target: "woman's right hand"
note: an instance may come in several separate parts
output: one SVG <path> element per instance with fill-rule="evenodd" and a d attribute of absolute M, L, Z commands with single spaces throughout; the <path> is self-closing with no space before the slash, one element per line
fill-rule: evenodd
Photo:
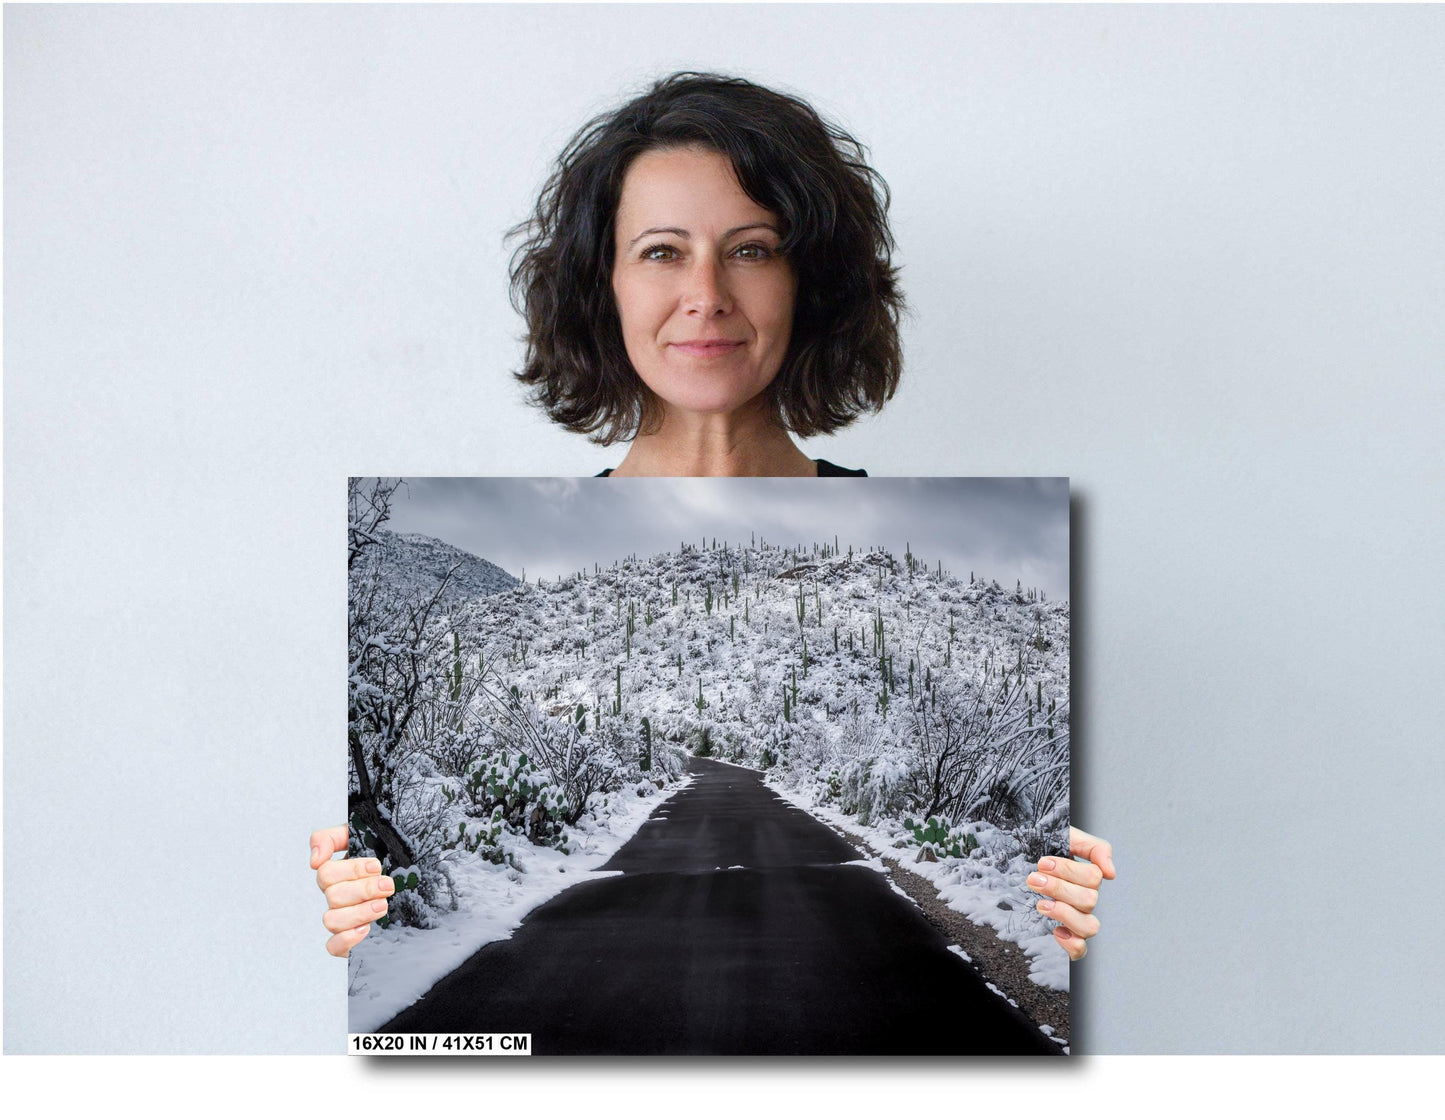
<path fill-rule="evenodd" d="M 317 871 L 317 885 L 324 893 L 329 907 L 323 917 L 323 925 L 334 934 L 326 943 L 326 950 L 333 955 L 345 958 L 367 933 L 371 922 L 383 916 L 388 908 L 386 900 L 395 890 L 392 878 L 381 874 L 381 863 L 373 858 L 331 860 L 332 855 L 348 847 L 348 827 L 343 825 L 314 832 L 311 837 L 311 868 Z"/>

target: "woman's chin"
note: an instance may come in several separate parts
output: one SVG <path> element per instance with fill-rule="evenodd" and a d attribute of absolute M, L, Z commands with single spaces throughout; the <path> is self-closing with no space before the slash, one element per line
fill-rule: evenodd
<path fill-rule="evenodd" d="M 745 390 L 719 391 L 694 387 L 659 395 L 665 401 L 669 412 L 681 418 L 688 416 L 723 416 L 738 412 L 753 405 L 758 393 Z"/>

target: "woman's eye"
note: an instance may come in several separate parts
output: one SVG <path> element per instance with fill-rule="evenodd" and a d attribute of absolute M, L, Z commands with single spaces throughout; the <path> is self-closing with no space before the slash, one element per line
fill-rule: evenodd
<path fill-rule="evenodd" d="M 744 259 L 753 260 L 763 260 L 773 256 L 772 252 L 767 246 L 757 243 L 749 243 L 738 248 L 735 253 Z"/>
<path fill-rule="evenodd" d="M 655 245 L 649 247 L 642 252 L 642 259 L 649 260 L 665 261 L 673 259 L 677 253 L 671 246 L 663 245 Z"/>

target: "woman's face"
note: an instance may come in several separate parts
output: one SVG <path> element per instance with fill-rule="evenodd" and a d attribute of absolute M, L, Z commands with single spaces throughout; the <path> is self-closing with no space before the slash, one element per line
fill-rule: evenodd
<path fill-rule="evenodd" d="M 777 253 L 783 233 L 779 216 L 750 199 L 742 189 L 727 156 L 702 148 L 680 148 L 648 151 L 632 161 L 624 180 L 615 223 L 614 291 L 627 355 L 642 380 L 671 412 L 730 413 L 757 397 L 777 375 L 789 346 L 797 279 L 791 265 Z"/>

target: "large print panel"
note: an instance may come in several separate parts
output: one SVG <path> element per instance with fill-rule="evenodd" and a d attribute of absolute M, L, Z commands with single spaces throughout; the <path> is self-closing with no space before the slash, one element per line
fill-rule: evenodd
<path fill-rule="evenodd" d="M 1067 1054 L 1070 1049 L 1068 959 L 1025 881 L 1042 858 L 1069 859 L 1069 531 L 1067 478 L 654 479 L 364 478 L 349 482 L 349 857 L 376 859 L 396 886 L 385 914 L 350 955 L 350 1031 L 546 1054 Z"/>

